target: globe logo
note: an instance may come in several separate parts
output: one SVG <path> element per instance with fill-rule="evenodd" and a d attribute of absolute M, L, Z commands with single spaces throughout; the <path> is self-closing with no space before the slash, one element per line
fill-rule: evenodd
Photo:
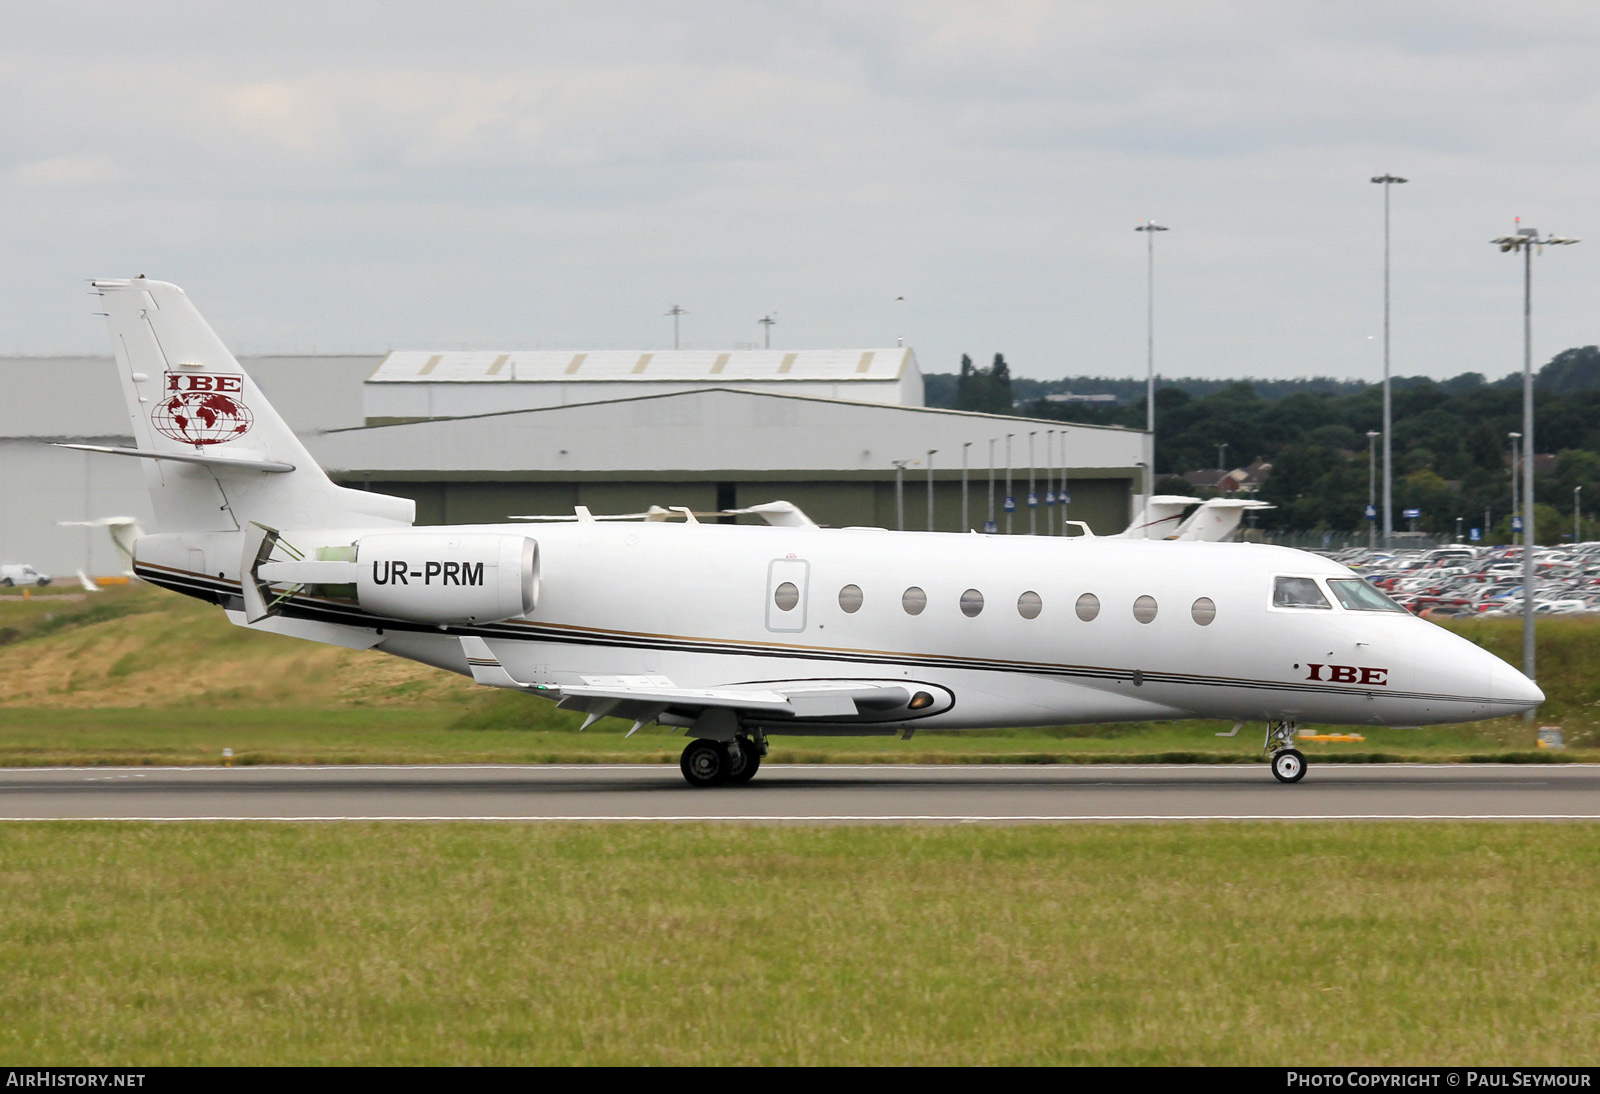
<path fill-rule="evenodd" d="M 238 377 L 197 374 L 167 373 L 167 391 L 162 401 L 151 411 L 151 423 L 163 435 L 178 442 L 200 446 L 223 443 L 237 438 L 248 432 L 254 422 L 251 412 L 235 395 L 240 386 Z"/>

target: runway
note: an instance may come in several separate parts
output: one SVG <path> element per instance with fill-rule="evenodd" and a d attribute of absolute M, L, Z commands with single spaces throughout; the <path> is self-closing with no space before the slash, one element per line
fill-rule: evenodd
<path fill-rule="evenodd" d="M 0 772 L 0 819 L 206 820 L 621 821 L 787 823 L 885 823 L 1396 819 L 1600 820 L 1600 765 L 1314 765 L 1300 784 L 1281 785 L 1260 765 L 1222 766 L 1089 765 L 1073 766 L 773 765 L 746 786 L 696 791 L 684 784 L 675 765 L 503 765 L 6 769 Z"/>

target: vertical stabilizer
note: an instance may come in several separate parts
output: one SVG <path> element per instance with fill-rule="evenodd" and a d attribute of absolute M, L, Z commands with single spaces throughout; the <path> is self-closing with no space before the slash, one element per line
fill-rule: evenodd
<path fill-rule="evenodd" d="M 324 473 L 179 287 L 142 278 L 92 282 L 103 301 L 137 454 L 142 455 L 158 531 L 238 531 L 254 520 L 277 528 L 394 526 L 411 524 L 415 507 L 409 500 L 336 486 Z"/>

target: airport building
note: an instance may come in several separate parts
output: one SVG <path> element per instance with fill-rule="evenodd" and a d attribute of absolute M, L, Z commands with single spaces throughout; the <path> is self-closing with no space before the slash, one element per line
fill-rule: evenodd
<path fill-rule="evenodd" d="M 926 528 L 940 530 L 981 529 L 990 512 L 991 455 L 995 519 L 1003 532 L 1060 532 L 1063 516 L 1106 534 L 1125 528 L 1139 476 L 1142 432 L 923 407 L 922 377 L 911 349 L 898 348 L 828 351 L 395 352 L 385 356 L 244 357 L 241 362 L 329 474 L 346 485 L 414 498 L 420 524 L 502 521 L 518 515 L 565 515 L 581 504 L 597 514 L 639 512 L 655 504 L 708 512 L 782 499 L 793 502 L 821 525 Z M 127 446 L 132 438 L 110 358 L 0 358 L 0 557 L 62 575 L 117 572 L 123 567 L 102 529 L 57 524 L 123 515 L 150 521 L 138 461 L 47 447 L 47 439 Z M 1005 514 L 1008 448 L 1014 513 Z M 1044 504 L 1065 480 L 1066 507 Z M 1039 506 L 1028 508 L 1030 478 Z"/>

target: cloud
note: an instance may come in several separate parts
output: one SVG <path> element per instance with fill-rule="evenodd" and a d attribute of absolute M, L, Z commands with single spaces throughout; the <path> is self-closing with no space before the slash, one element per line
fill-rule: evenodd
<path fill-rule="evenodd" d="M 1173 224 L 1157 246 L 1163 371 L 1370 374 L 1382 219 L 1371 175 L 1389 169 L 1414 180 L 1395 195 L 1396 345 L 1401 371 L 1504 373 L 1518 358 L 1516 324 L 1496 317 L 1505 278 L 1484 242 L 1516 212 L 1582 236 L 1600 180 L 1600 98 L 1589 77 L 1600 17 L 1574 2 L 1515 9 L 1491 3 L 1297 5 L 1073 2 L 745 4 L 689 0 L 679 4 L 276 4 L 249 21 L 202 4 L 106 5 L 86 20 L 39 5 L 17 14 L 0 49 L 0 93 L 19 106 L 0 117 L 0 198 L 19 214 L 4 225 L 0 349 L 85 332 L 70 287 L 87 274 L 146 271 L 190 284 L 258 348 L 316 343 L 645 344 L 671 335 L 658 314 L 676 298 L 695 313 L 685 336 L 713 343 L 758 338 L 753 321 L 776 306 L 795 345 L 864 344 L 908 333 L 930 369 L 1002 349 L 1023 375 L 1143 368 L 1144 251 L 1130 229 L 1144 215 Z M 1585 328 L 1600 266 L 1573 252 L 1541 280 L 1540 336 L 1561 345 L 1596 340 Z M 905 317 L 883 305 L 905 292 Z"/>

